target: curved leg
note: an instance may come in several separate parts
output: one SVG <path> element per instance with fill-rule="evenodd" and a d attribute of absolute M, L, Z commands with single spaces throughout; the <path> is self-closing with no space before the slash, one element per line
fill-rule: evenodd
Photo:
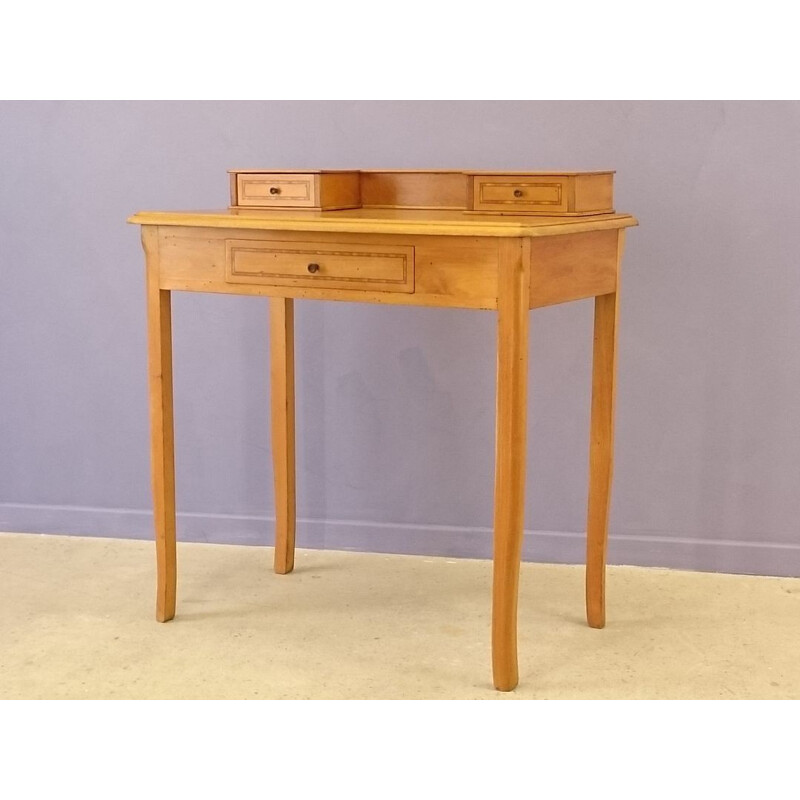
<path fill-rule="evenodd" d="M 176 603 L 176 538 L 172 370 L 171 315 L 171 292 L 159 289 L 159 272 L 157 230 L 144 225 L 142 229 L 142 239 L 146 255 L 147 271 L 148 361 L 151 431 L 151 468 L 157 560 L 157 592 L 156 615 L 158 621 L 165 622 L 174 618 Z"/>
<path fill-rule="evenodd" d="M 276 297 L 269 300 L 270 334 L 271 421 L 276 513 L 274 567 L 275 573 L 284 574 L 292 571 L 294 563 L 296 503 L 295 498 L 295 411 L 294 388 L 294 344 L 293 299 Z"/>
<path fill-rule="evenodd" d="M 602 628 L 605 624 L 605 579 L 608 525 L 613 464 L 613 433 L 615 390 L 615 372 L 618 308 L 617 293 L 595 297 L 594 339 L 590 443 L 590 467 L 587 536 L 586 595 L 587 622 L 592 628 Z"/>
<path fill-rule="evenodd" d="M 530 267 L 523 255 L 523 247 L 520 239 L 500 242 L 498 301 L 496 460 L 495 487 L 492 643 L 494 686 L 501 691 L 511 691 L 518 684 L 517 646 L 517 600 L 524 511 L 527 397 L 528 328 Z"/>

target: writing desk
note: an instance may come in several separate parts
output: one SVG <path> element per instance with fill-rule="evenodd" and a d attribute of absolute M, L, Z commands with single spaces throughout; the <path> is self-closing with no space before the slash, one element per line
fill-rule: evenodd
<path fill-rule="evenodd" d="M 286 574 L 293 569 L 295 537 L 295 433 L 293 300 L 306 299 L 479 309 L 497 312 L 497 379 L 492 641 L 494 686 L 507 691 L 517 686 L 517 601 L 525 493 L 528 339 L 530 309 L 594 296 L 595 302 L 587 543 L 586 604 L 589 626 L 605 626 L 604 583 L 612 462 L 619 275 L 625 228 L 638 224 L 631 215 L 615 213 L 575 216 L 495 215 L 454 209 L 361 207 L 344 210 L 231 209 L 215 212 L 139 212 L 128 221 L 141 225 L 146 267 L 153 494 L 157 553 L 157 620 L 172 620 L 176 605 L 176 533 L 172 388 L 171 291 L 188 291 L 267 296 L 269 300 L 271 416 L 276 516 L 274 570 Z"/>

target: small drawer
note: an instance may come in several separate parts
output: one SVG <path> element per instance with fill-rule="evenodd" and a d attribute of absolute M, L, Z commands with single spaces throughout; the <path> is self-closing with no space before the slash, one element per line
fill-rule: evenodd
<path fill-rule="evenodd" d="M 315 288 L 414 293 L 414 248 L 409 246 L 393 246 L 305 242 L 226 239 L 226 278 L 227 282 Z"/>
<path fill-rule="evenodd" d="M 473 210 L 499 211 L 511 214 L 521 212 L 560 213 L 568 210 L 568 178 L 558 176 L 549 176 L 541 178 L 497 175 L 498 176 L 473 176 Z"/>
<path fill-rule="evenodd" d="M 237 177 L 237 191 L 238 205 L 277 208 L 312 208 L 319 205 L 317 198 L 317 174 L 299 174 L 239 173 Z"/>

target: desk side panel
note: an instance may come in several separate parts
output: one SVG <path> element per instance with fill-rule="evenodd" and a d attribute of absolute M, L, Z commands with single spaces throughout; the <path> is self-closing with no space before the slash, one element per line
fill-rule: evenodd
<path fill-rule="evenodd" d="M 535 237 L 530 239 L 531 264 L 530 307 L 535 308 L 612 293 L 616 291 L 618 258 L 621 230 L 608 230 L 541 238 Z"/>
<path fill-rule="evenodd" d="M 498 240 L 479 237 L 385 235 L 280 231 L 253 231 L 163 226 L 159 228 L 161 289 L 348 301 L 358 302 L 493 309 L 497 307 L 497 272 Z M 414 247 L 414 293 L 407 293 L 265 285 L 261 283 L 232 283 L 226 280 L 226 240 L 239 240 L 294 242 L 302 243 L 380 245 Z"/>

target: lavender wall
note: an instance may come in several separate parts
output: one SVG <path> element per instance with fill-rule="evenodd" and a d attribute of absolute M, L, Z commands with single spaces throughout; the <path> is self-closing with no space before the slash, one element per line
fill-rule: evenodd
<path fill-rule="evenodd" d="M 150 537 L 143 261 L 137 229 L 123 222 L 135 210 L 225 207 L 228 168 L 250 166 L 356 168 L 617 169 L 616 208 L 636 214 L 642 226 L 629 232 L 622 287 L 616 474 L 610 559 L 627 563 L 800 576 L 800 150 L 800 103 L 533 102 L 403 103 L 398 102 L 0 103 L 0 530 Z M 488 312 L 303 303 L 297 305 L 299 544 L 311 546 L 481 556 L 490 554 L 494 393 L 494 316 Z M 272 511 L 265 300 L 182 294 L 174 302 L 179 535 L 186 540 L 270 543 Z M 526 558 L 579 562 L 583 548 L 592 308 L 589 301 L 533 312 Z"/>

